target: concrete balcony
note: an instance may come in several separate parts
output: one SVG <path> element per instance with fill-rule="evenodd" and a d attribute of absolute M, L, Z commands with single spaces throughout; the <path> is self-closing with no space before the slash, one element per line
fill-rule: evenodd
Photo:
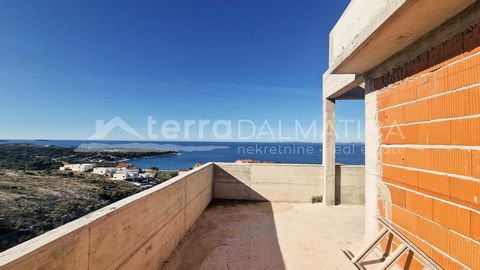
<path fill-rule="evenodd" d="M 362 245 L 364 221 L 364 166 L 336 166 L 336 201 L 342 205 L 331 207 L 312 202 L 320 199 L 323 195 L 323 167 L 319 165 L 253 164 L 209 163 L 152 188 L 122 200 L 10 249 L 0 254 L 0 269 L 216 269 L 328 269 L 348 269 L 353 267 L 342 253 L 340 248 L 358 251 Z"/>

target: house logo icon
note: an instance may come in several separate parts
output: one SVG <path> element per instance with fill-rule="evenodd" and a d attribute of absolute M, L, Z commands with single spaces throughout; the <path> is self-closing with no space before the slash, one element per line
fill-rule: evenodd
<path fill-rule="evenodd" d="M 96 127 L 95 134 L 94 134 L 87 139 L 92 140 L 100 140 L 104 139 L 117 127 L 126 132 L 140 139 L 144 139 L 145 138 L 141 135 L 135 130 L 128 125 L 124 120 L 117 116 L 113 118 L 113 119 L 106 123 L 102 120 L 96 120 Z"/>

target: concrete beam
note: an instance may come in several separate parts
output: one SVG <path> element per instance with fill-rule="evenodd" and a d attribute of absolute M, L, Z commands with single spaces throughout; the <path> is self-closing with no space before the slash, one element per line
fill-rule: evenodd
<path fill-rule="evenodd" d="M 335 139 L 336 141 L 335 132 L 335 100 L 331 99 L 323 99 L 323 141 L 322 162 L 324 166 L 324 181 L 323 204 L 327 206 L 334 205 L 335 203 Z"/>
<path fill-rule="evenodd" d="M 480 1 L 475 3 L 461 13 L 430 32 L 404 49 L 365 74 L 364 77 L 369 78 L 374 78 L 379 77 L 390 71 L 416 59 L 419 55 L 428 51 L 435 47 L 440 46 L 447 40 L 454 36 L 464 31 L 473 25 L 475 25 L 479 22 L 480 14 Z"/>
<path fill-rule="evenodd" d="M 362 83 L 362 86 L 358 86 L 354 88 L 350 91 L 343 94 L 335 98 L 335 100 L 364 100 L 365 98 L 365 89 Z"/>
<path fill-rule="evenodd" d="M 365 82 L 364 77 L 359 75 L 353 74 L 331 74 L 330 71 L 326 71 L 323 76 L 323 98 L 338 99 L 364 99 L 364 87 L 360 86 Z"/>
<path fill-rule="evenodd" d="M 364 1 L 358 0 L 353 0 L 330 34 L 330 67 L 332 73 L 343 74 L 362 74 L 374 68 L 445 22 L 476 2 L 475 0 L 461 0 L 449 1 L 427 0 L 393 0 L 389 1 L 379 0 Z"/>
<path fill-rule="evenodd" d="M 378 28 L 397 10 L 406 3 L 406 0 L 391 0 L 387 1 L 383 0 L 352 0 L 339 19 L 331 31 L 329 37 L 329 67 L 335 66 L 344 59 L 346 54 L 350 53 Z"/>

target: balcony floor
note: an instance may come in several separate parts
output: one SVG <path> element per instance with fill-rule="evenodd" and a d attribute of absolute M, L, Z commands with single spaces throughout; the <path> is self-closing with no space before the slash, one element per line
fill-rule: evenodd
<path fill-rule="evenodd" d="M 346 248 L 354 252 L 361 250 L 364 226 L 364 206 L 347 206 L 325 207 L 320 204 L 301 204 L 257 202 L 217 202 L 211 204 L 200 217 L 195 226 L 164 266 L 165 269 L 317 269 L 356 269 L 341 252 L 340 248 Z"/>

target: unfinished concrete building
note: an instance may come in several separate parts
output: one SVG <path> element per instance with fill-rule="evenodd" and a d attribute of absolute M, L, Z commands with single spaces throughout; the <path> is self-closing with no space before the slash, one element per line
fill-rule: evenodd
<path fill-rule="evenodd" d="M 324 75 L 324 120 L 335 120 L 335 100 L 356 98 L 365 99 L 366 130 L 365 225 L 366 242 L 372 242 L 382 227 L 379 217 L 399 232 L 401 237 L 394 237 L 393 241 L 379 240 L 385 254 L 393 254 L 398 246 L 404 248 L 406 242 L 415 245 L 416 253 L 410 248 L 400 254 L 396 264 L 402 268 L 422 269 L 426 263 L 430 268 L 459 269 L 480 269 L 480 84 L 480 6 L 478 1 L 441 1 L 437 0 L 395 1 L 372 0 L 368 1 L 352 1 L 332 31 L 330 37 L 330 56 L 329 69 Z M 334 125 L 325 126 L 324 149 L 329 155 L 324 156 L 325 183 L 334 182 Z M 325 189 L 327 203 L 334 203 L 334 188 Z"/>
<path fill-rule="evenodd" d="M 353 0 L 330 33 L 329 69 L 324 73 L 323 114 L 324 120 L 323 165 L 251 164 L 209 163 L 136 195 L 132 196 L 10 249 L 0 254 L 0 269 L 309 269 L 480 269 L 480 2 L 468 0 Z M 345 166 L 335 164 L 335 101 L 342 99 L 364 100 L 366 120 L 366 166 Z"/>

